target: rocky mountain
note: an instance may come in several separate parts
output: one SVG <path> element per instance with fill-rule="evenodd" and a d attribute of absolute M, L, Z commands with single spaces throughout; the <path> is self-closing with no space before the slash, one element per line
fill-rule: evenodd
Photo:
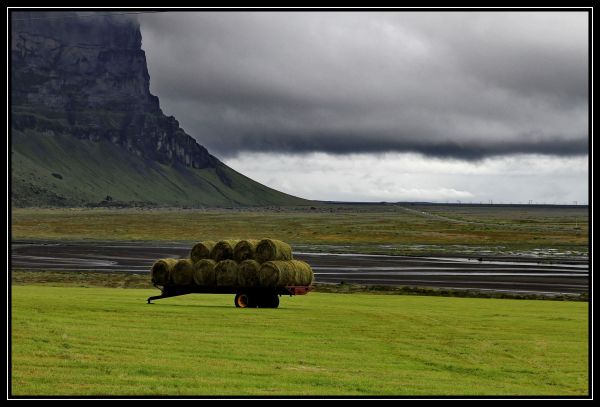
<path fill-rule="evenodd" d="M 139 24 L 129 16 L 85 13 L 45 12 L 12 12 L 11 17 L 11 88 L 11 148 L 12 202 L 18 206 L 63 205 L 77 206 L 109 203 L 161 205 L 206 205 L 210 206 L 302 204 L 306 201 L 279 192 L 257 183 L 227 167 L 184 131 L 174 117 L 168 117 L 161 111 L 158 97 L 150 94 L 149 77 Z"/>

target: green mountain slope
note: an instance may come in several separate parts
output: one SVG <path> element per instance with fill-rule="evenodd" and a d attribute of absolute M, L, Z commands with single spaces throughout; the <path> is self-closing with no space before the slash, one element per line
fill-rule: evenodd
<path fill-rule="evenodd" d="M 15 206 L 82 206 L 102 203 L 109 195 L 113 202 L 165 206 L 252 206 L 275 205 L 302 205 L 310 202 L 273 190 L 242 175 L 221 163 L 214 168 L 198 169 L 175 164 L 163 164 L 137 156 L 106 140 L 94 141 L 78 139 L 68 135 L 46 134 L 28 130 L 24 132 L 12 130 L 12 201 Z"/>
<path fill-rule="evenodd" d="M 275 191 L 236 172 L 222 163 L 182 129 L 174 117 L 165 115 L 160 108 L 158 97 L 151 94 L 145 53 L 141 46 L 141 34 L 138 22 L 128 16 L 104 15 L 97 18 L 84 18 L 73 12 L 32 12 L 12 12 L 10 65 L 11 179 L 12 204 L 18 206 L 154 205 L 165 206 L 251 206 L 308 204 L 305 200 Z"/>

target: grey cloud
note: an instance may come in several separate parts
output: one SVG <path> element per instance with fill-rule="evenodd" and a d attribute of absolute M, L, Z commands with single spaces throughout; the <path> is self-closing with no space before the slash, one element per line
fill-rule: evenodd
<path fill-rule="evenodd" d="M 166 113 L 175 115 L 186 131 L 217 155 L 225 157 L 248 151 L 300 152 L 321 151 L 337 154 L 360 152 L 412 151 L 428 155 L 472 159 L 517 153 L 538 153 L 560 155 L 586 154 L 588 150 L 587 13 L 206 13 L 168 13 L 139 15 L 151 79 L 151 88 Z"/>

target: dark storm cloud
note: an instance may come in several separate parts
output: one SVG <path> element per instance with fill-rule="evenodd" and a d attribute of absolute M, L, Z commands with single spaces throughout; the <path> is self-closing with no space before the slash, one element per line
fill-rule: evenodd
<path fill-rule="evenodd" d="M 357 152 L 412 151 L 430 155 L 472 159 L 499 154 L 534 153 L 565 155 L 588 153 L 587 13 L 573 13 L 180 13 L 169 12 L 139 16 L 151 78 L 151 86 L 166 113 L 175 115 L 186 131 L 219 156 L 231 156 L 243 151 L 305 152 L 322 151 L 338 154 Z"/>

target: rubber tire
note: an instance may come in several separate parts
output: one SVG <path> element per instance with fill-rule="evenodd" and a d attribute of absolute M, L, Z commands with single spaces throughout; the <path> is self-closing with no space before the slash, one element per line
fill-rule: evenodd
<path fill-rule="evenodd" d="M 260 307 L 263 308 L 278 308 L 279 304 L 279 296 L 276 294 L 266 294 L 268 295 L 264 295 L 261 299 L 261 303 Z"/>
<path fill-rule="evenodd" d="M 250 300 L 248 295 L 243 293 L 239 293 L 238 295 L 237 293 L 234 299 L 234 304 L 236 308 L 246 308 L 250 307 Z"/>
<path fill-rule="evenodd" d="M 278 295 L 274 293 L 271 304 L 271 308 L 278 308 L 278 307 L 280 303 L 280 299 Z"/>

